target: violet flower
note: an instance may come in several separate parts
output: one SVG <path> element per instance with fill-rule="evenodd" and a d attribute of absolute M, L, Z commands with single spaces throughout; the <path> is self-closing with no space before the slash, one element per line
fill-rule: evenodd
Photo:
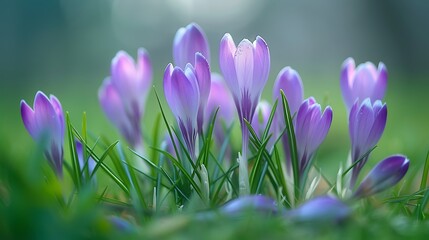
<path fill-rule="evenodd" d="M 399 155 L 394 155 L 385 159 L 377 164 L 368 174 L 364 179 L 354 194 L 354 198 L 363 198 L 378 193 L 387 189 L 393 186 L 399 182 L 403 178 L 407 172 L 409 167 L 409 160 L 405 156 Z"/>
<path fill-rule="evenodd" d="M 225 135 L 224 130 L 222 124 L 227 128 L 231 127 L 232 124 L 236 115 L 235 107 L 233 103 L 233 99 L 231 94 L 229 90 L 225 84 L 224 80 L 221 75 L 212 72 L 211 79 L 211 86 L 206 108 L 205 115 L 209 120 L 216 110 L 218 108 L 219 108 L 217 116 L 214 127 L 214 133 L 217 144 L 221 145 L 225 139 Z M 205 122 L 207 125 L 208 121 Z"/>
<path fill-rule="evenodd" d="M 385 127 L 387 118 L 387 106 L 379 100 L 376 101 L 372 104 L 369 98 L 367 98 L 360 104 L 357 100 L 350 111 L 349 118 L 349 133 L 350 135 L 352 148 L 351 153 L 351 163 L 354 163 L 363 157 L 363 155 L 373 148 L 377 143 L 381 137 Z M 350 184 L 350 188 L 353 188 L 357 179 L 359 173 L 370 155 L 366 155 L 353 169 Z"/>
<path fill-rule="evenodd" d="M 252 127 L 259 138 L 261 138 L 266 127 L 268 123 L 269 118 L 271 111 L 271 106 L 267 101 L 263 100 L 258 103 L 258 104 L 255 111 L 256 114 L 254 114 L 252 122 Z"/>
<path fill-rule="evenodd" d="M 247 196 L 242 196 L 227 203 L 222 207 L 221 206 L 220 211 L 224 214 L 233 216 L 245 213 L 249 211 L 255 211 L 261 213 L 270 214 L 274 214 L 278 213 L 278 207 L 275 201 L 268 197 L 261 195 L 249 195 Z"/>
<path fill-rule="evenodd" d="M 280 90 L 283 90 L 289 106 L 291 116 L 295 116 L 298 110 L 304 99 L 303 96 L 304 95 L 303 84 L 300 76 L 297 71 L 296 71 L 290 67 L 284 67 L 279 73 L 274 84 L 273 89 L 273 101 L 279 101 L 275 114 L 274 124 L 273 128 L 275 133 L 279 134 L 283 131 L 286 125 L 282 106 Z M 286 158 L 287 168 L 289 172 L 291 168 L 291 158 L 287 133 L 282 136 L 282 143 Z M 275 139 L 279 136 L 274 136 Z"/>
<path fill-rule="evenodd" d="M 31 136 L 36 141 L 46 143 L 45 150 L 45 155 L 54 170 L 58 176 L 62 176 L 63 152 L 64 136 L 65 122 L 61 104 L 57 98 L 53 95 L 48 98 L 43 92 L 38 91 L 35 96 L 33 107 L 33 110 L 23 99 L 20 103 L 21 115 L 24 125 Z"/>
<path fill-rule="evenodd" d="M 310 164 L 314 153 L 325 138 L 331 126 L 333 114 L 331 107 L 326 107 L 323 113 L 321 107 L 312 96 L 302 103 L 294 119 L 294 126 L 296 141 L 299 165 L 298 167 L 301 178 L 304 172 L 306 171 Z"/>
<path fill-rule="evenodd" d="M 246 119 L 251 122 L 262 91 L 267 81 L 270 67 L 270 56 L 268 47 L 266 43 L 259 35 L 252 44 L 249 40 L 245 39 L 240 42 L 238 46 L 236 46 L 230 34 L 225 34 L 220 43 L 220 68 L 225 78 L 227 84 L 232 93 L 241 125 L 242 133 L 242 156 L 239 157 L 239 181 L 240 191 L 241 195 L 249 193 L 248 165 L 247 160 L 247 156 L 249 136 L 248 130 L 244 121 Z"/>
<path fill-rule="evenodd" d="M 166 69 L 164 75 L 164 93 L 168 104 L 176 119 L 189 153 L 195 161 L 195 144 L 197 133 L 197 116 L 199 108 L 200 94 L 196 73 L 196 70 L 189 63 L 183 71 L 180 67 L 174 67 L 170 63 Z"/>
<path fill-rule="evenodd" d="M 152 81 L 152 66 L 148 54 L 145 49 L 141 48 L 138 51 L 138 59 L 136 63 L 126 52 L 122 51 L 118 52 L 112 61 L 111 70 L 111 76 L 105 79 L 102 86 L 100 87 L 98 95 L 101 106 L 109 120 L 116 126 L 127 141 L 130 144 L 139 151 L 143 151 L 140 122 L 144 111 L 147 97 Z"/>
<path fill-rule="evenodd" d="M 207 60 L 208 64 L 210 61 L 210 51 L 208 41 L 204 32 L 200 26 L 195 23 L 191 23 L 185 27 L 181 28 L 177 31 L 174 39 L 173 48 L 173 52 L 174 64 L 182 69 L 186 67 L 186 64 L 194 62 L 195 56 L 197 52 L 201 53 Z"/>
<path fill-rule="evenodd" d="M 293 210 L 286 212 L 285 216 L 293 221 L 299 222 L 316 223 L 338 223 L 345 220 L 349 217 L 351 213 L 351 209 L 344 203 L 336 198 L 331 196 L 321 196 L 310 200 L 305 203 L 297 208 Z"/>
<path fill-rule="evenodd" d="M 356 100 L 362 101 L 367 98 L 370 98 L 371 103 L 377 100 L 383 100 L 383 99 L 387 85 L 388 75 L 387 70 L 384 64 L 380 62 L 377 70 L 373 63 L 369 62 L 361 64 L 356 68 L 353 58 L 348 58 L 343 62 L 340 79 L 340 82 L 342 93 L 348 112 L 351 109 Z"/>

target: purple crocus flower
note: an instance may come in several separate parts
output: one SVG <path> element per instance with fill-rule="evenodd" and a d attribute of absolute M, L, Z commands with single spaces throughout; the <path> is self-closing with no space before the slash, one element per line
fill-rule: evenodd
<path fill-rule="evenodd" d="M 255 111 L 256 113 L 253 117 L 252 123 L 252 127 L 259 138 L 261 138 L 264 130 L 265 129 L 268 122 L 271 111 L 271 106 L 267 101 L 263 100 L 258 103 L 258 104 Z"/>
<path fill-rule="evenodd" d="M 188 64 L 184 70 L 179 67 L 174 67 L 170 63 L 166 69 L 164 75 L 164 92 L 167 102 L 176 118 L 185 143 L 191 156 L 195 161 L 195 144 L 197 133 L 197 116 L 199 108 L 200 96 L 196 72 L 192 65 Z"/>
<path fill-rule="evenodd" d="M 197 52 L 201 53 L 207 60 L 208 64 L 210 61 L 210 51 L 208 41 L 204 32 L 200 26 L 195 23 L 191 23 L 184 28 L 180 28 L 177 32 L 174 39 L 173 48 L 173 52 L 174 64 L 182 69 L 186 67 L 186 64 L 194 62 L 195 56 Z"/>
<path fill-rule="evenodd" d="M 33 107 L 33 109 L 22 99 L 20 105 L 21 111 L 21 115 L 24 125 L 29 133 L 35 141 L 46 143 L 45 155 L 51 165 L 58 176 L 62 176 L 63 151 L 64 135 L 65 122 L 61 104 L 57 98 L 53 95 L 48 98 L 43 92 L 38 91 L 35 96 Z"/>
<path fill-rule="evenodd" d="M 271 214 L 276 214 L 278 211 L 278 207 L 275 201 L 268 197 L 261 195 L 249 195 L 247 196 L 242 196 L 227 203 L 222 207 L 220 209 L 221 212 L 227 215 L 233 215 L 231 216 L 242 214 L 247 212 L 245 211 L 254 211 L 262 213 Z"/>
<path fill-rule="evenodd" d="M 274 84 L 273 89 L 273 101 L 279 100 L 275 115 L 275 119 L 274 132 L 279 134 L 283 131 L 285 126 L 286 126 L 284 116 L 281 100 L 280 90 L 283 90 L 289 106 L 291 116 L 294 116 L 297 112 L 304 99 L 303 97 L 304 93 L 302 81 L 300 76 L 297 71 L 288 66 L 282 69 L 279 73 Z M 291 159 L 290 154 L 289 143 L 287 133 L 282 136 L 282 143 L 286 158 L 288 172 L 291 168 Z M 276 138 L 279 136 L 273 136 Z"/>
<path fill-rule="evenodd" d="M 262 91 L 267 81 L 270 67 L 270 56 L 268 47 L 266 43 L 259 35 L 252 44 L 249 40 L 245 39 L 240 42 L 238 46 L 236 46 L 230 34 L 225 34 L 220 43 L 220 68 L 225 78 L 227 84 L 232 93 L 237 110 L 242 130 L 242 156 L 238 158 L 240 163 L 239 172 L 239 182 L 241 194 L 249 194 L 249 188 L 247 156 L 248 146 L 248 130 L 244 121 L 246 119 L 251 122 Z"/>
<path fill-rule="evenodd" d="M 138 59 L 136 63 L 125 51 L 119 51 L 112 61 L 111 70 L 111 76 L 105 79 L 102 86 L 100 87 L 98 95 L 101 106 L 110 121 L 116 126 L 127 141 L 130 144 L 135 148 L 141 150 L 142 148 L 142 143 L 140 122 L 144 110 L 147 97 L 152 81 L 152 66 L 148 54 L 145 49 L 141 48 L 138 51 Z"/>
<path fill-rule="evenodd" d="M 341 73 L 340 82 L 342 93 L 347 109 L 350 110 L 357 99 L 361 101 L 369 97 L 372 103 L 377 100 L 383 100 L 383 99 L 387 85 L 388 75 L 387 70 L 384 64 L 380 62 L 377 69 L 372 62 L 368 62 L 361 64 L 356 68 L 353 58 L 348 58 L 343 62 Z"/>
<path fill-rule="evenodd" d="M 408 170 L 409 166 L 409 160 L 405 156 L 399 155 L 394 155 L 385 159 L 377 164 L 368 174 L 362 182 L 354 194 L 354 197 L 359 198 L 363 198 L 378 193 L 387 189 L 393 186 L 399 182 L 405 175 Z"/>
<path fill-rule="evenodd" d="M 351 158 L 352 164 L 359 160 L 361 157 L 375 146 L 381 137 L 385 127 L 387 118 L 387 106 L 379 100 L 376 101 L 372 104 L 369 98 L 366 98 L 361 104 L 357 100 L 350 111 L 349 118 L 349 133 L 350 135 L 352 148 L 351 153 Z M 352 188 L 354 187 L 356 180 L 360 171 L 368 159 L 369 155 L 367 155 L 353 168 L 350 186 Z"/>
<path fill-rule="evenodd" d="M 312 96 L 302 103 L 294 119 L 294 126 L 296 141 L 298 156 L 300 178 L 308 167 L 314 153 L 325 138 L 331 126 L 333 114 L 331 107 L 327 106 L 323 112 L 321 107 Z"/>
<path fill-rule="evenodd" d="M 219 108 L 214 128 L 215 139 L 219 145 L 224 141 L 225 137 L 224 130 L 221 124 L 225 124 L 226 128 L 229 128 L 232 124 L 234 120 L 236 112 L 232 96 L 229 90 L 225 84 L 224 80 L 221 75 L 212 72 L 211 79 L 211 86 L 206 109 L 205 114 L 206 117 L 209 118 L 213 115 L 217 108 Z M 205 122 L 207 125 L 208 121 Z"/>
<path fill-rule="evenodd" d="M 305 203 L 297 208 L 293 210 L 286 212 L 285 216 L 293 221 L 299 222 L 318 223 L 337 223 L 342 221 L 346 219 L 350 216 L 351 210 L 346 204 L 334 197 L 330 196 L 321 196 L 310 200 Z"/>

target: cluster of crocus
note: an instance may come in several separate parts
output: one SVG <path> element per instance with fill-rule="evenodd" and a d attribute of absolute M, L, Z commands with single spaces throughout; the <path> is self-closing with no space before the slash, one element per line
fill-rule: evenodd
<path fill-rule="evenodd" d="M 165 144 L 168 152 L 171 145 L 183 140 L 187 152 L 195 164 L 198 158 L 198 136 L 203 137 L 213 114 L 217 111 L 217 118 L 214 124 L 214 135 L 219 146 L 223 143 L 225 136 L 225 128 L 231 128 L 237 111 L 242 133 L 242 149 L 238 156 L 238 185 L 241 197 L 231 201 L 221 208 L 221 213 L 234 215 L 246 209 L 251 208 L 272 214 L 280 212 L 275 201 L 267 197 L 250 195 L 248 158 L 249 148 L 249 122 L 258 137 L 262 138 L 273 108 L 268 101 L 260 101 L 262 91 L 269 77 L 270 65 L 270 53 L 266 42 L 259 35 L 253 43 L 244 38 L 237 46 L 229 33 L 225 34 L 220 43 L 219 61 L 222 74 L 212 73 L 210 67 L 210 50 L 206 36 L 201 28 L 197 24 L 193 23 L 177 31 L 173 45 L 173 63 L 167 65 L 163 78 L 163 89 L 166 100 L 175 118 L 181 134 L 174 134 Z M 299 185 L 299 192 L 304 189 L 307 174 L 311 167 L 315 153 L 328 134 L 332 122 L 333 112 L 330 106 L 323 108 L 312 96 L 305 99 L 302 81 L 299 73 L 290 67 L 285 67 L 278 74 L 273 87 L 273 100 L 281 102 L 274 111 L 273 127 L 269 130 L 272 138 L 266 148 L 269 156 L 272 152 L 275 140 L 281 138 L 285 156 L 286 174 L 290 176 L 293 161 L 297 160 L 297 172 L 294 168 L 293 184 Z M 351 142 L 351 162 L 353 166 L 349 188 L 354 188 L 360 172 L 369 158 L 369 153 L 379 141 L 386 125 L 387 115 L 387 107 L 382 101 L 387 83 L 387 69 L 381 62 L 377 70 L 373 64 L 368 62 L 360 65 L 355 69 L 354 59 L 349 58 L 344 62 L 341 74 L 341 87 L 349 118 L 349 130 Z M 109 120 L 115 125 L 126 140 L 137 152 L 143 152 L 143 143 L 140 123 L 144 112 L 146 99 L 152 82 L 152 68 L 148 53 L 141 47 L 136 62 L 124 51 L 119 51 L 111 63 L 111 76 L 105 79 L 99 91 L 99 99 L 101 106 Z M 56 97 L 37 92 L 32 109 L 25 101 L 21 101 L 21 113 L 25 127 L 34 139 L 44 143 L 46 157 L 58 175 L 62 176 L 64 130 L 65 126 L 61 104 Z M 351 199 L 360 199 L 380 192 L 398 183 L 405 175 L 409 166 L 409 160 L 403 155 L 392 155 L 382 161 L 373 168 L 354 191 Z M 331 196 L 323 196 L 311 200 L 294 209 L 285 213 L 286 218 L 296 221 L 326 220 L 341 221 L 350 214 L 350 208 L 345 203 Z M 74 145 L 81 170 L 92 174 L 96 165 L 93 159 L 86 156 L 81 142 L 77 141 Z M 192 173 L 198 173 L 207 203 L 210 199 L 209 175 L 211 171 L 202 164 L 192 169 Z M 285 120 L 284 109 L 281 92 L 284 92 L 292 119 Z M 296 159 L 292 159 L 292 151 L 291 147 L 292 139 L 296 144 Z M 283 174 L 282 165 L 277 169 L 270 167 L 270 171 L 278 170 Z"/>
<path fill-rule="evenodd" d="M 377 143 L 381 137 L 385 127 L 387 119 L 387 105 L 381 102 L 384 96 L 387 84 L 387 69 L 383 63 L 379 63 L 378 69 L 370 62 L 362 63 L 355 69 L 355 63 L 352 58 L 348 58 L 343 63 L 341 72 L 340 81 L 341 88 L 345 104 L 349 114 L 349 131 L 351 142 L 351 164 L 355 165 L 352 171 L 350 183 L 350 188 L 354 187 L 359 174 L 369 157 L 369 152 Z"/>

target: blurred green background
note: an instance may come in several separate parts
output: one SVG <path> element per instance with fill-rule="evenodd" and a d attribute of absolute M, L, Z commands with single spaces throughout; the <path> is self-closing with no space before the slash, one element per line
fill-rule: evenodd
<path fill-rule="evenodd" d="M 225 32 L 231 33 L 237 43 L 243 38 L 254 39 L 258 34 L 267 41 L 271 52 L 271 68 L 269 81 L 264 91 L 263 98 L 271 100 L 272 85 L 279 71 L 285 66 L 292 66 L 300 73 L 305 87 L 305 97 L 314 96 L 325 105 L 330 104 L 334 110 L 334 121 L 327 139 L 319 151 L 320 166 L 338 166 L 338 162 L 347 158 L 349 146 L 346 111 L 342 101 L 339 85 L 339 73 L 342 62 L 351 55 L 357 63 L 368 61 L 385 63 L 389 72 L 388 90 L 385 99 L 388 105 L 389 116 L 385 133 L 370 160 L 372 164 L 389 154 L 402 153 L 410 157 L 412 169 L 417 170 L 429 148 L 428 103 L 427 99 L 429 72 L 427 65 L 429 54 L 429 33 L 427 25 L 429 21 L 429 2 L 415 0 L 407 1 L 316 1 L 204 0 L 74 0 L 52 0 L 34 1 L 10 0 L 0 2 L 0 95 L 1 135 L 0 148 L 9 158 L 23 159 L 31 155 L 34 143 L 23 126 L 19 111 L 19 103 L 22 98 L 32 105 L 35 92 L 39 90 L 56 95 L 63 104 L 63 109 L 70 112 L 73 123 L 79 127 L 83 111 L 87 111 L 88 127 L 94 135 L 108 135 L 112 140 L 120 136 L 104 116 L 98 104 L 97 91 L 104 78 L 109 75 L 111 60 L 119 50 L 125 50 L 135 58 L 138 47 L 145 47 L 150 53 L 154 68 L 154 85 L 162 96 L 162 74 L 167 64 L 172 61 L 172 42 L 177 29 L 196 21 L 207 34 L 211 46 L 211 68 L 219 72 L 218 59 L 219 42 Z M 152 91 L 149 98 L 142 130 L 150 130 L 159 111 Z"/>

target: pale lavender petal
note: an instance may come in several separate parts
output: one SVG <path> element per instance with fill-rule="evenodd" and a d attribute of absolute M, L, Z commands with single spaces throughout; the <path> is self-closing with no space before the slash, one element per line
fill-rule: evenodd
<path fill-rule="evenodd" d="M 135 88 L 138 74 L 135 63 L 133 59 L 130 55 L 124 51 L 119 51 L 113 59 L 111 67 L 111 79 L 112 83 L 115 87 L 121 96 L 128 96 L 133 93 Z"/>
<path fill-rule="evenodd" d="M 201 53 L 207 60 L 207 62 L 210 62 L 210 51 L 208 42 L 205 34 L 200 26 L 195 23 L 191 23 L 184 28 L 180 28 L 177 32 L 174 39 L 173 48 L 173 53 L 174 63 L 181 68 L 185 68 L 186 64 L 194 62 L 194 57 L 197 52 Z"/>
<path fill-rule="evenodd" d="M 253 42 L 254 52 L 253 56 L 254 60 L 254 70 L 252 90 L 254 91 L 253 95 L 260 95 L 268 79 L 269 72 L 270 68 L 270 54 L 268 46 L 262 37 L 257 36 L 255 41 Z"/>
<path fill-rule="evenodd" d="M 61 139 L 63 139 L 64 135 L 64 131 L 65 125 L 64 116 L 61 104 L 57 98 L 53 95 L 50 95 L 50 101 L 58 117 L 59 123 L 61 127 Z"/>
<path fill-rule="evenodd" d="M 385 67 L 384 63 L 380 62 L 378 66 L 378 73 L 376 79 L 376 84 L 374 85 L 374 89 L 372 95 L 373 96 L 372 101 L 378 100 L 382 100 L 384 97 L 387 86 L 388 74 L 386 66 Z"/>
<path fill-rule="evenodd" d="M 163 83 L 164 94 L 167 101 L 167 103 L 174 102 L 175 100 L 176 99 L 172 99 L 172 89 L 171 84 L 172 86 L 171 78 L 174 68 L 172 64 L 170 64 L 172 63 L 168 64 L 164 72 Z"/>
<path fill-rule="evenodd" d="M 359 198 L 367 197 L 385 190 L 393 186 L 399 182 L 405 175 L 408 170 L 409 166 L 409 160 L 405 156 L 399 155 L 394 155 L 387 158 L 380 162 L 370 171 L 354 194 L 354 197 Z"/>
<path fill-rule="evenodd" d="M 245 89 L 249 90 L 253 86 L 254 82 L 254 58 L 253 45 L 249 40 L 245 39 L 239 43 L 235 56 L 235 66 L 237 77 L 238 84 L 241 91 Z"/>
<path fill-rule="evenodd" d="M 341 70 L 340 83 L 342 95 L 348 109 L 350 109 L 352 105 L 353 105 L 355 101 L 354 96 L 352 92 L 353 81 L 355 70 L 355 63 L 353 58 L 348 58 L 343 62 Z"/>
<path fill-rule="evenodd" d="M 207 100 L 210 92 L 211 82 L 211 77 L 210 68 L 208 63 L 206 59 L 202 54 L 198 53 L 196 54 L 195 55 L 195 66 L 194 64 L 196 79 L 197 77 L 200 94 L 200 101 L 203 108 L 206 106 Z"/>
<path fill-rule="evenodd" d="M 359 65 L 356 70 L 352 87 L 353 90 L 351 95 L 354 97 L 353 101 L 358 98 L 361 102 L 362 101 L 367 98 L 371 98 L 371 101 L 375 101 L 374 97 L 372 95 L 373 91 L 374 93 L 377 77 L 377 75 L 375 67 L 372 63 L 367 62 L 367 63 Z"/>
<path fill-rule="evenodd" d="M 233 40 L 230 34 L 225 34 L 221 41 L 220 47 L 219 60 L 220 68 L 228 86 L 234 96 L 240 96 L 240 86 L 237 79 L 237 75 L 235 67 L 235 62 L 234 57 L 236 53 L 237 49 Z"/>
<path fill-rule="evenodd" d="M 103 110 L 108 118 L 115 126 L 121 130 L 129 128 L 129 124 L 126 116 L 127 116 L 120 96 L 115 87 L 109 78 L 104 80 L 103 84 L 100 88 L 98 93 L 99 101 L 101 105 Z"/>
<path fill-rule="evenodd" d="M 139 105 L 140 114 L 143 114 L 146 101 L 149 91 L 151 87 L 153 76 L 152 64 L 150 60 L 148 52 L 143 48 L 138 48 L 138 59 L 137 66 L 138 72 L 136 76 L 135 89 L 135 98 Z"/>

